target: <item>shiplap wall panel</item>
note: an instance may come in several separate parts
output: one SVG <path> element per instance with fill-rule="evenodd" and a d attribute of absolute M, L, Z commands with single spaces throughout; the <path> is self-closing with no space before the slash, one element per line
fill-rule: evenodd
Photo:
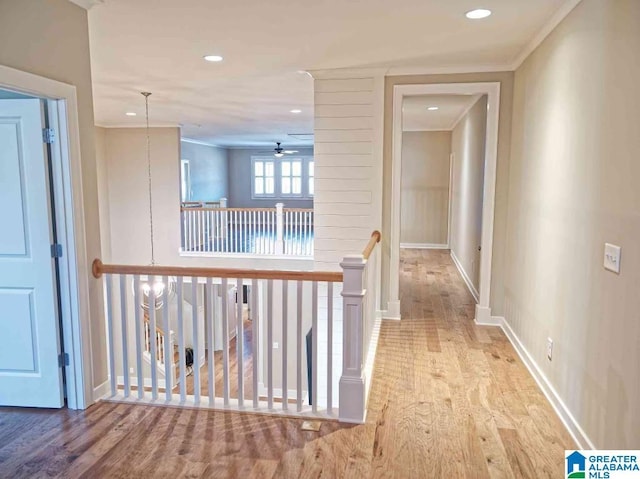
<path fill-rule="evenodd" d="M 316 140 L 314 144 L 314 156 L 318 154 L 322 155 L 327 154 L 327 155 L 336 154 L 371 154 L 373 151 L 373 146 L 371 142 L 319 142 Z"/>
<path fill-rule="evenodd" d="M 316 188 L 321 188 L 325 190 L 342 191 L 368 191 L 369 185 L 370 183 L 368 179 L 345 179 L 341 178 L 329 179 L 322 179 L 316 178 L 315 181 Z"/>
<path fill-rule="evenodd" d="M 315 81 L 315 92 L 358 92 L 373 91 L 374 85 L 373 78 L 363 78 L 361 79 L 320 79 Z"/>
<path fill-rule="evenodd" d="M 363 167 L 337 166 L 326 167 L 322 166 L 317 169 L 315 175 L 316 180 L 325 179 L 369 179 L 372 173 L 372 168 L 367 166 Z"/>
<path fill-rule="evenodd" d="M 369 130 L 373 129 L 374 122 L 372 117 L 352 117 L 330 118 L 323 118 L 315 118 L 315 129 L 317 133 L 320 130 Z"/>
<path fill-rule="evenodd" d="M 373 94 L 369 91 L 362 91 L 360 92 L 353 91 L 349 92 L 315 92 L 315 103 L 323 105 L 368 105 L 372 104 Z"/>
<path fill-rule="evenodd" d="M 346 228 L 350 227 L 365 228 L 369 228 L 372 222 L 372 217 L 367 215 L 357 216 L 327 215 L 323 215 L 314 217 L 314 227 L 322 227 L 320 233 L 321 234 L 325 234 L 321 232 L 326 228 L 330 229 L 334 227 Z"/>
<path fill-rule="evenodd" d="M 332 155 L 324 155 L 321 167 L 328 171 L 332 167 L 369 167 L 373 166 L 373 157 L 371 154 L 347 155 L 334 154 Z"/>
<path fill-rule="evenodd" d="M 326 130 L 315 130 L 315 142 L 323 143 L 334 142 L 338 143 L 361 142 L 371 143 L 373 136 L 373 132 L 369 129 L 328 129 Z"/>
<path fill-rule="evenodd" d="M 352 118 L 370 118 L 374 116 L 374 112 L 373 105 L 369 104 L 319 104 L 316 100 L 314 113 L 315 119 Z"/>
<path fill-rule="evenodd" d="M 380 113 L 380 105 L 376 103 L 376 80 L 372 77 L 315 79 L 315 136 L 314 155 L 316 167 L 314 208 L 316 213 L 315 223 L 314 255 L 317 269 L 339 269 L 339 263 L 345 255 L 361 253 L 377 223 L 375 218 L 378 213 L 373 200 L 379 195 L 379 188 L 375 187 L 377 171 L 375 161 L 376 136 L 382 134 L 377 129 L 376 114 Z"/>

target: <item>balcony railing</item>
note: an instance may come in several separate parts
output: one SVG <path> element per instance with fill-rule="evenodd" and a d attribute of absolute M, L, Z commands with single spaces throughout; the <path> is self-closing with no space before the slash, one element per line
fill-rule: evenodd
<path fill-rule="evenodd" d="M 333 417 L 341 421 L 359 423 L 364 421 L 371 370 L 377 341 L 380 249 L 375 247 L 382 235 L 375 230 L 363 253 L 344 257 L 339 272 L 195 268 L 162 266 L 108 265 L 95 259 L 92 272 L 97 279 L 104 275 L 110 390 L 105 399 L 128 402 L 140 402 L 298 416 Z M 174 331 L 178 341 L 154 340 L 152 331 Z"/>
<path fill-rule="evenodd" d="M 182 204 L 181 211 L 181 230 L 182 234 L 181 249 L 183 253 L 281 255 L 308 257 L 313 256 L 314 216 L 313 209 L 285 208 L 283 203 L 278 203 L 275 208 L 226 208 L 226 199 L 222 199 L 219 206 L 211 206 L 198 203 Z"/>

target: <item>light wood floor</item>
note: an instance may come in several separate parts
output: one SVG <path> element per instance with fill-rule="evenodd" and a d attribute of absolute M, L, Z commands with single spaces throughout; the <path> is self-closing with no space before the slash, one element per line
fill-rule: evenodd
<path fill-rule="evenodd" d="M 276 478 L 321 477 L 377 478 L 382 477 L 413 478 L 505 477 L 532 478 L 562 477 L 564 450 L 575 446 L 500 329 L 473 325 L 473 302 L 446 251 L 404 251 L 402 258 L 401 286 L 404 320 L 383 323 L 376 361 L 366 424 L 354 426 L 325 421 L 319 433 L 300 431 L 301 421 L 255 415 L 109 403 L 98 403 L 84 412 L 0 408 L 0 478 L 44 477 L 85 478 L 270 477 Z"/>

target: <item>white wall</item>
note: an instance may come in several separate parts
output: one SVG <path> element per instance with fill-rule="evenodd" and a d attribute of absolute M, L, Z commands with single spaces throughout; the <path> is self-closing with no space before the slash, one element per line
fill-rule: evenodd
<path fill-rule="evenodd" d="M 376 72 L 349 73 L 333 72 L 314 72 L 315 82 L 315 137 L 316 191 L 314 206 L 316 214 L 315 227 L 315 260 L 317 269 L 339 269 L 339 263 L 345 255 L 362 252 L 373 230 L 381 228 L 382 194 L 382 135 L 384 78 Z"/>
<path fill-rule="evenodd" d="M 450 248 L 453 255 L 475 289 L 476 295 L 479 290 L 480 252 L 482 225 L 483 185 L 485 154 L 487 110 L 487 97 L 483 96 L 456 125 L 452 133 L 452 140 L 451 149 L 453 157 L 452 173 L 451 222 Z"/>
<path fill-rule="evenodd" d="M 90 270 L 93 259 L 101 254 L 94 130 L 93 106 L 87 13 L 84 9 L 66 0 L 32 0 L 28 1 L 0 1 L 0 64 L 6 66 L 76 86 L 77 95 L 83 194 L 87 260 L 88 270 L 80 273 L 90 277 Z M 92 388 L 101 384 L 107 379 L 106 352 L 101 334 L 89 334 L 93 359 L 86 358 L 85 367 L 92 370 L 93 384 L 85 384 L 85 390 L 89 401 L 92 394 Z M 91 279 L 89 283 L 89 301 L 92 331 L 104 331 L 102 282 Z M 76 241 L 85 241 L 82 237 Z"/>
<path fill-rule="evenodd" d="M 193 201 L 218 201 L 220 198 L 228 196 L 228 149 L 184 141 L 179 144 L 181 148 L 180 159 L 184 159 L 189 160 L 191 184 L 191 194 L 190 199 Z"/>
<path fill-rule="evenodd" d="M 451 135 L 450 131 L 418 131 L 412 132 L 404 131 L 402 139 L 402 154 L 401 225 L 400 240 L 403 245 L 446 245 L 448 238 L 448 217 Z"/>
<path fill-rule="evenodd" d="M 251 156 L 273 157 L 270 153 L 263 153 L 270 148 L 255 148 L 239 149 L 229 149 L 229 187 L 228 206 L 242 208 L 266 208 L 275 207 L 275 204 L 281 202 L 285 204 L 285 207 L 298 208 L 313 208 L 314 204 L 313 199 L 296 199 L 290 198 L 283 200 L 279 199 L 257 198 L 253 200 L 251 196 L 252 166 Z M 314 152 L 313 148 L 306 148 L 296 147 L 299 156 L 305 156 L 314 157 Z"/>
<path fill-rule="evenodd" d="M 640 297 L 637 290 L 640 283 L 640 161 L 637 154 L 640 150 L 640 64 L 637 51 L 640 44 L 640 3 L 636 0 L 583 0 L 516 72 L 509 191 L 506 274 L 504 291 L 506 321 L 596 447 L 610 449 L 640 447 Z M 620 275 L 603 270 L 603 250 L 605 241 L 622 246 L 622 264 Z M 553 361 L 546 360 L 546 338 L 554 339 Z"/>

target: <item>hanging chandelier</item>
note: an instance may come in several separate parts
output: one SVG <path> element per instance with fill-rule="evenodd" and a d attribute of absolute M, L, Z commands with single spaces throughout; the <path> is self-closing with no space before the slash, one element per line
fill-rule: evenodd
<path fill-rule="evenodd" d="M 156 310 L 162 307 L 165 301 L 169 300 L 175 292 L 176 282 L 175 278 L 169 277 L 166 285 L 162 276 L 155 276 L 152 281 L 149 276 L 141 276 L 140 287 L 143 294 L 142 308 L 148 310 L 152 290 Z M 147 171 L 148 187 L 149 209 L 149 220 L 151 256 L 150 266 L 155 266 L 154 245 L 154 238 L 152 181 L 151 164 L 150 141 L 149 112 L 149 100 L 150 92 L 140 92 L 145 98 L 146 139 Z"/>

